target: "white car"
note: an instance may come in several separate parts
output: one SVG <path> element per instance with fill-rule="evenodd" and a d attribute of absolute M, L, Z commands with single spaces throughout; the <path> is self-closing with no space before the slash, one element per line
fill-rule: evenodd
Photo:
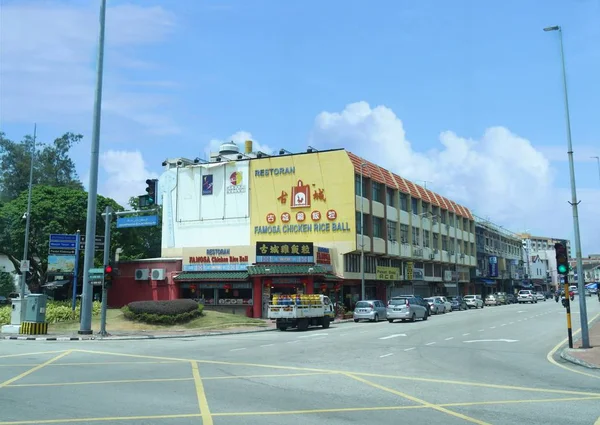
<path fill-rule="evenodd" d="M 440 300 L 443 303 L 444 307 L 444 312 L 452 312 L 452 304 L 443 296 L 436 296 L 432 297 L 432 298 Z"/>
<path fill-rule="evenodd" d="M 529 302 L 533 304 L 533 303 L 537 303 L 537 296 L 530 290 L 520 290 L 518 294 L 517 295 L 517 299 L 518 303 L 525 303 Z"/>
<path fill-rule="evenodd" d="M 481 297 L 481 295 L 466 295 L 463 297 L 469 309 L 474 308 L 484 308 L 484 302 Z"/>
<path fill-rule="evenodd" d="M 538 292 L 534 295 L 536 295 L 536 299 L 539 301 L 546 301 L 546 297 L 542 292 Z"/>

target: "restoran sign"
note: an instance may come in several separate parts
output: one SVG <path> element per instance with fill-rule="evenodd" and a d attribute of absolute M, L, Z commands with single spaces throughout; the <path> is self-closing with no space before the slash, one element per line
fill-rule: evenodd
<path fill-rule="evenodd" d="M 250 161 L 251 191 L 251 231 L 253 243 L 260 242 L 349 242 L 348 250 L 357 243 L 354 236 L 355 222 L 354 169 L 345 150 L 280 157 L 269 157 Z"/>
<path fill-rule="evenodd" d="M 231 248 L 209 248 L 199 252 L 195 252 L 185 257 L 188 263 L 183 266 L 184 271 L 201 271 L 246 270 L 249 263 L 249 255 L 237 255 L 231 252 Z"/>

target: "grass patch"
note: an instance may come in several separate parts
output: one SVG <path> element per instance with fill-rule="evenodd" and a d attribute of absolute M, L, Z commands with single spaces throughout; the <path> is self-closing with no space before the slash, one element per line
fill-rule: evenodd
<path fill-rule="evenodd" d="M 185 324 L 165 325 L 147 324 L 128 320 L 124 315 L 120 309 L 107 309 L 107 323 L 106 328 L 108 332 L 162 331 L 170 331 L 170 332 L 195 330 L 201 331 L 210 330 L 217 330 L 238 327 L 263 327 L 267 326 L 265 321 L 240 315 L 204 310 L 203 316 L 196 318 Z M 79 322 L 64 322 L 49 325 L 49 331 L 54 332 L 75 332 L 79 330 Z M 92 322 L 92 329 L 99 330 L 100 326 L 100 317 L 93 317 Z"/>

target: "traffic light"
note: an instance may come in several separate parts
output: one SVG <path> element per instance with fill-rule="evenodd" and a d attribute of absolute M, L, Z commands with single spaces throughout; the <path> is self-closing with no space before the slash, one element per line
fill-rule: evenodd
<path fill-rule="evenodd" d="M 111 263 L 109 264 L 104 266 L 104 283 L 105 287 L 110 287 L 112 284 L 113 279 L 115 272 L 115 270 Z"/>
<path fill-rule="evenodd" d="M 570 266 L 569 264 L 566 246 L 561 243 L 556 243 L 555 246 L 557 265 L 557 269 L 558 273 L 564 275 L 568 275 Z"/>
<path fill-rule="evenodd" d="M 158 180 L 156 179 L 147 179 L 146 182 L 147 186 L 146 190 L 147 194 L 147 205 L 150 206 L 156 204 L 157 188 L 157 184 Z"/>

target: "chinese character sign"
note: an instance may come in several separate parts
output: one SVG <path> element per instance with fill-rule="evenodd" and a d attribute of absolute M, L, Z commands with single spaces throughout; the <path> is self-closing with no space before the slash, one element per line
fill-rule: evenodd
<path fill-rule="evenodd" d="M 314 263 L 314 248 L 312 243 L 278 242 L 256 242 L 256 263 Z"/>

